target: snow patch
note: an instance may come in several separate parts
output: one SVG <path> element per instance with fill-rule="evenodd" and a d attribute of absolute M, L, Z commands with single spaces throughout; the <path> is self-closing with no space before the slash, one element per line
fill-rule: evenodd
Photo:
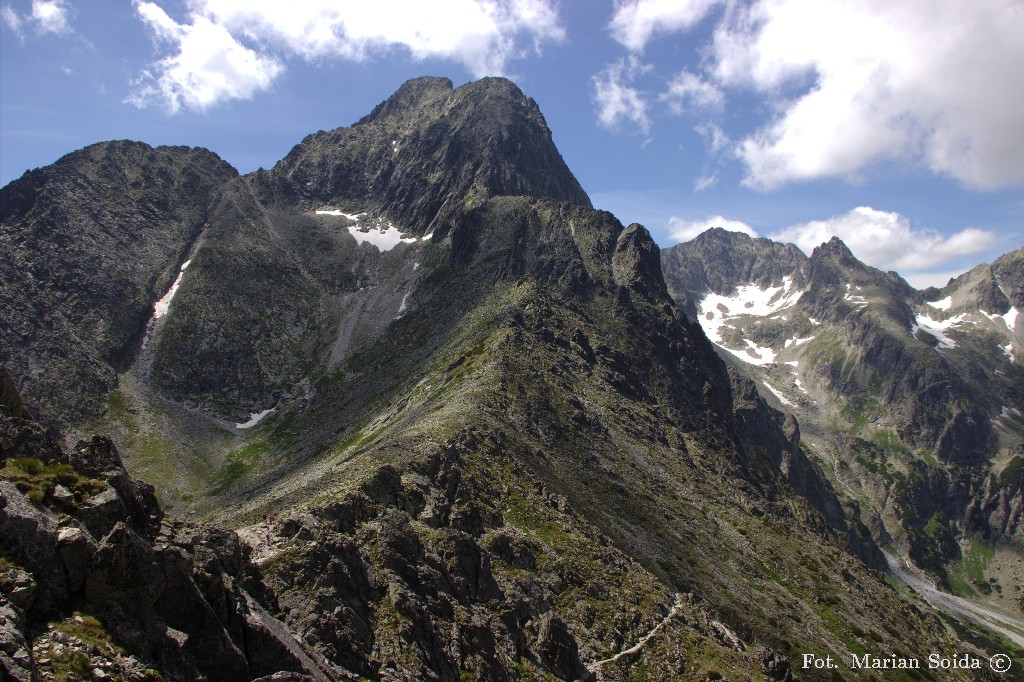
<path fill-rule="evenodd" d="M 951 296 L 948 296 L 938 301 L 930 302 L 925 302 L 930 306 L 941 310 L 948 311 L 951 307 L 952 303 Z"/>
<path fill-rule="evenodd" d="M 1001 347 L 1003 351 L 1008 357 L 1011 363 L 1011 364 L 1015 363 L 1015 358 L 1013 352 L 1012 343 L 1010 343 Z"/>
<path fill-rule="evenodd" d="M 775 353 L 771 348 L 760 347 L 755 343 L 748 339 L 743 339 L 748 347 L 744 353 L 739 353 L 732 351 L 738 357 L 748 363 L 758 365 L 766 365 L 775 362 Z"/>
<path fill-rule="evenodd" d="M 407 292 L 403 297 L 400 304 L 399 311 L 398 309 L 399 317 L 406 309 L 407 305 L 407 300 L 411 292 Z"/>
<path fill-rule="evenodd" d="M 798 377 L 794 379 L 794 384 L 799 390 L 808 395 L 809 395 L 809 393 L 806 389 L 801 383 L 799 377 Z"/>
<path fill-rule="evenodd" d="M 368 243 L 374 245 L 381 251 L 387 251 L 402 243 L 412 243 L 418 240 L 413 237 L 404 237 L 401 231 L 388 221 L 387 225 L 379 228 L 372 228 L 366 231 L 356 226 L 349 226 L 348 229 L 351 235 L 360 243 Z"/>
<path fill-rule="evenodd" d="M 161 299 L 157 301 L 154 307 L 154 318 L 158 319 L 169 313 L 170 305 L 180 285 L 185 271 L 191 263 L 191 259 L 184 262 L 181 267 L 179 273 L 171 287 L 165 295 Z"/>
<path fill-rule="evenodd" d="M 316 210 L 315 215 L 327 215 L 344 217 L 352 221 L 357 222 L 366 215 L 366 213 L 350 214 L 345 213 L 339 210 L 332 209 Z"/>
<path fill-rule="evenodd" d="M 996 417 L 991 419 L 991 422 L 996 423 L 1002 422 L 1005 425 L 1009 421 L 1015 417 L 1021 417 L 1022 413 L 1016 408 L 1014 408 L 1003 405 L 1001 408 L 1000 414 Z"/>
<path fill-rule="evenodd" d="M 854 289 L 851 288 L 851 283 L 846 283 L 846 293 L 843 299 L 861 308 L 867 306 L 869 302 L 861 295 L 853 293 Z M 858 286 L 854 290 L 859 291 L 863 288 Z"/>
<path fill-rule="evenodd" d="M 182 264 L 178 275 L 170 288 L 166 294 L 154 304 L 154 312 L 147 324 L 146 329 L 142 343 L 142 349 L 145 350 L 148 346 L 157 320 L 166 315 L 169 311 L 171 303 L 181 283 L 185 271 L 191 263 L 191 258 Z"/>
<path fill-rule="evenodd" d="M 360 243 L 369 243 L 377 247 L 381 251 L 387 251 L 402 243 L 414 243 L 418 238 L 404 236 L 401 230 L 389 221 L 385 224 L 382 220 L 373 225 L 365 225 L 361 224 L 367 213 L 348 214 L 336 209 L 321 209 L 314 212 L 319 215 L 342 216 L 356 223 L 347 227 L 351 235 Z"/>
<path fill-rule="evenodd" d="M 955 341 L 947 336 L 945 332 L 956 328 L 960 325 L 966 322 L 964 314 L 960 314 L 944 320 L 935 320 L 925 315 L 916 315 L 915 320 L 916 324 L 912 326 L 912 334 L 916 334 L 917 329 L 923 329 L 930 334 L 939 340 L 939 349 L 949 349 L 956 348 L 957 345 Z"/>
<path fill-rule="evenodd" d="M 787 399 L 777 390 L 772 386 L 766 382 L 763 382 L 763 384 L 779 401 L 785 405 L 791 406 L 795 405 Z"/>
<path fill-rule="evenodd" d="M 414 273 L 421 265 L 421 264 L 417 262 L 418 263 L 414 263 L 413 269 Z"/>
<path fill-rule="evenodd" d="M 815 337 L 813 334 L 812 336 L 801 338 L 795 337 L 791 339 L 787 339 L 784 344 L 784 348 L 788 348 L 792 345 L 797 347 L 814 339 Z"/>
<path fill-rule="evenodd" d="M 274 408 L 269 408 L 261 412 L 250 414 L 250 418 L 247 422 L 241 423 L 236 423 L 235 427 L 239 429 L 248 429 L 255 426 L 264 418 L 274 411 Z"/>
<path fill-rule="evenodd" d="M 727 322 L 743 316 L 770 316 L 796 304 L 804 292 L 791 290 L 793 278 L 785 277 L 782 286 L 761 289 L 754 285 L 746 285 L 737 288 L 736 294 L 729 296 L 710 293 L 699 304 L 699 320 L 710 340 L 720 347 L 728 351 L 744 362 L 757 365 L 764 365 L 774 362 L 775 353 L 771 349 L 759 347 L 749 339 L 745 339 L 746 349 L 737 350 L 726 347 L 721 335 L 721 329 Z"/>
<path fill-rule="evenodd" d="M 1006 326 L 1009 331 L 1014 332 L 1018 313 L 1016 308 L 1011 306 L 1010 310 L 1006 313 L 1002 315 L 995 314 L 991 314 L 983 310 L 979 312 L 991 321 L 1001 320 Z"/>

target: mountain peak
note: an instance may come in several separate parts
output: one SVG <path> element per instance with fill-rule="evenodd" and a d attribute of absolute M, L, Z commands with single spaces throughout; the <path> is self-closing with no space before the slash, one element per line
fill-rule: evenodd
<path fill-rule="evenodd" d="M 555 147 L 551 133 L 535 101 L 526 97 L 516 85 L 505 78 L 484 78 L 453 89 L 451 81 L 443 78 L 419 78 L 407 82 L 354 126 L 310 135 L 274 167 L 272 182 L 263 181 L 264 189 L 276 193 L 273 203 L 298 204 L 307 210 L 335 204 L 383 215 L 406 231 L 423 234 L 446 229 L 447 221 L 465 208 L 488 196 L 515 195 L 548 198 L 588 207 L 592 204 Z"/>
<path fill-rule="evenodd" d="M 385 117 L 396 112 L 409 110 L 428 104 L 451 93 L 453 89 L 453 83 L 449 78 L 425 76 L 411 79 L 405 82 L 395 93 L 379 104 L 366 116 L 358 121 L 357 125 L 363 125 Z"/>
<path fill-rule="evenodd" d="M 832 236 L 830 240 L 816 247 L 813 251 L 811 257 L 813 258 L 817 255 L 819 258 L 830 257 L 838 260 L 844 264 L 852 264 L 856 259 L 849 247 L 837 236 Z"/>

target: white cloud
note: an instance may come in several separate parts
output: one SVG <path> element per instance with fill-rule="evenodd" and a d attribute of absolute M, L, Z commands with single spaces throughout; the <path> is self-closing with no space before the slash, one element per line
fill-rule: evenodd
<path fill-rule="evenodd" d="M 943 0 L 737 0 L 629 0 L 619 3 L 609 29 L 614 38 L 637 54 L 659 33 L 691 29 L 719 3 L 728 8 L 717 19 L 712 42 L 701 49 L 703 74 L 698 79 L 727 94 L 730 90 L 753 90 L 765 99 L 770 117 L 736 144 L 735 154 L 747 167 L 746 185 L 769 190 L 791 182 L 830 176 L 856 180 L 881 161 L 918 165 L 972 188 L 991 189 L 1024 183 L 1024 97 L 1020 96 L 1020 74 L 1024 72 L 1024 10 L 1018 0 Z"/>
<path fill-rule="evenodd" d="M 459 61 L 476 76 L 504 75 L 506 63 L 523 52 L 516 39 L 524 33 L 531 37 L 536 48 L 545 40 L 560 40 L 565 37 L 556 11 L 547 0 L 446 0 L 442 2 L 410 2 L 406 0 L 377 0 L 370 2 L 327 0 L 307 0 L 301 3 L 289 3 L 276 0 L 198 0 L 199 12 L 235 32 L 260 41 L 269 40 L 307 59 L 330 56 L 361 60 L 376 52 L 394 46 L 405 46 L 416 59 L 439 57 Z"/>
<path fill-rule="evenodd" d="M 913 229 L 906 218 L 895 212 L 882 211 L 862 206 L 835 217 L 791 226 L 769 235 L 773 240 L 793 243 L 809 255 L 814 248 L 835 236 L 840 238 L 861 261 L 878 269 L 906 272 L 936 269 L 959 257 L 982 252 L 997 245 L 996 236 L 991 232 L 969 227 L 947 237 L 927 229 Z"/>
<path fill-rule="evenodd" d="M 699 177 L 694 183 L 694 191 L 697 192 L 707 189 L 715 185 L 718 180 L 718 173 L 714 172 L 709 175 Z"/>
<path fill-rule="evenodd" d="M 60 35 L 64 35 L 73 33 L 69 22 L 70 8 L 66 0 L 33 0 L 30 13 L 22 16 L 8 4 L 0 8 L 0 19 L 16 34 L 21 38 L 26 25 L 31 25 L 37 34 L 42 35 L 50 33 Z"/>
<path fill-rule="evenodd" d="M 22 36 L 23 21 L 16 11 L 8 5 L 4 5 L 0 10 L 0 19 L 16 34 L 20 37 Z"/>
<path fill-rule="evenodd" d="M 228 99 L 251 96 L 256 90 L 265 89 L 283 69 L 282 60 L 292 55 L 308 61 L 339 59 L 362 61 L 395 49 L 406 49 L 414 59 L 439 58 L 459 62 L 475 76 L 504 75 L 509 61 L 520 58 L 532 50 L 539 52 L 545 41 L 560 41 L 566 36 L 551 0 L 447 0 L 433 3 L 392 0 L 365 2 L 338 0 L 309 0 L 290 2 L 275 0 L 191 0 L 186 23 L 173 22 L 155 2 L 138 2 L 139 15 L 156 30 L 159 36 L 175 45 L 177 53 L 155 64 L 153 78 L 160 84 L 134 98 L 146 102 L 155 92 L 177 106 L 204 108 Z M 194 36 L 204 35 L 216 43 L 206 50 Z M 242 79 L 237 85 L 231 81 L 236 75 Z M 154 20 L 157 9 L 163 16 Z"/>
<path fill-rule="evenodd" d="M 649 68 L 641 63 L 634 55 L 610 65 L 602 72 L 593 78 L 595 89 L 595 101 L 598 107 L 598 120 L 606 127 L 615 128 L 625 121 L 632 122 L 646 135 L 650 129 L 650 120 L 648 114 L 648 103 L 643 93 L 629 84 L 636 76 Z"/>
<path fill-rule="evenodd" d="M 48 33 L 63 34 L 71 31 L 68 19 L 68 7 L 64 0 L 33 0 L 31 17 L 40 33 Z"/>
<path fill-rule="evenodd" d="M 712 154 L 716 154 L 724 149 L 731 144 L 729 137 L 719 125 L 712 123 L 705 123 L 694 128 L 705 140 Z"/>
<path fill-rule="evenodd" d="M 609 25 L 609 29 L 613 37 L 624 46 L 634 51 L 641 51 L 655 34 L 689 29 L 705 17 L 712 7 L 722 0 L 625 0 L 617 3 L 615 13 Z"/>
<path fill-rule="evenodd" d="M 691 72 L 684 70 L 674 79 L 670 82 L 666 91 L 660 95 L 659 99 L 666 102 L 674 113 L 681 114 L 690 110 L 697 110 L 720 109 L 724 104 L 724 94 L 720 88 Z"/>
<path fill-rule="evenodd" d="M 202 16 L 193 16 L 191 24 L 179 24 L 157 5 L 149 2 L 142 2 L 137 5 L 137 13 L 153 31 L 159 40 L 174 45 L 178 51 L 154 64 L 154 72 L 145 72 L 139 83 L 139 89 L 128 101 L 141 107 L 156 102 L 163 103 L 172 113 L 184 108 L 204 110 L 225 100 L 251 98 L 255 92 L 268 88 L 283 67 L 273 59 L 261 56 L 240 43 L 223 27 Z"/>
<path fill-rule="evenodd" d="M 711 228 L 719 227 L 728 231 L 739 232 L 752 237 L 758 237 L 757 232 L 747 224 L 740 221 L 732 220 L 719 215 L 709 217 L 705 220 L 689 221 L 674 216 L 669 219 L 670 238 L 676 243 L 689 241 Z"/>

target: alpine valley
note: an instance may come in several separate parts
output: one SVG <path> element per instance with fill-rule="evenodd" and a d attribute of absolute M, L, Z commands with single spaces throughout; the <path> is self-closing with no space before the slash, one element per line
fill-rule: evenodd
<path fill-rule="evenodd" d="M 723 680 L 1016 680 L 1024 670 L 1024 415 L 1024 249 L 972 270 L 938 290 L 916 291 L 897 275 L 867 268 L 837 239 L 806 256 L 794 247 L 717 230 L 661 252 L 645 228 L 595 209 L 557 151 L 537 104 L 506 79 L 488 78 L 454 88 L 446 78 L 413 79 L 353 126 L 309 135 L 271 169 L 242 176 L 209 150 L 120 141 L 95 143 L 0 189 L 0 668 L 12 680 Z M 856 664 L 865 660 L 922 662 L 881 671 Z M 978 660 L 985 665 L 928 667 L 931 653 L 940 661 Z M 1005 675 L 988 666 L 995 653 L 1012 657 Z"/>

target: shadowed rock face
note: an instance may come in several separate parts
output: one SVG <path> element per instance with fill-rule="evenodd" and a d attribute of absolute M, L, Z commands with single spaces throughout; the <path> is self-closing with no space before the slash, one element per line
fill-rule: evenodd
<path fill-rule="evenodd" d="M 124 368 L 134 355 L 155 303 L 170 286 L 189 247 L 202 229 L 213 192 L 237 172 L 208 150 L 183 147 L 154 148 L 139 142 L 118 141 L 97 144 L 67 155 L 52 165 L 31 171 L 0 190 L 0 363 L 6 365 L 43 423 L 53 425 L 58 418 L 71 422 L 94 415 L 105 407 L 107 394 L 116 384 L 116 372 Z"/>

